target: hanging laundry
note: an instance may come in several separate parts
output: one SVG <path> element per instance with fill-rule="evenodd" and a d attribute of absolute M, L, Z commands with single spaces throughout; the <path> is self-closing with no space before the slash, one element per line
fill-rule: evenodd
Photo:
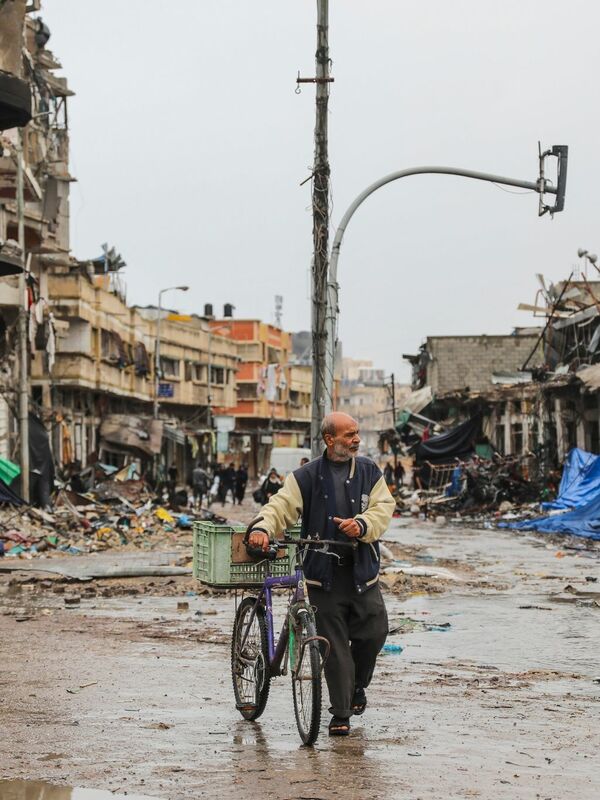
<path fill-rule="evenodd" d="M 275 402 L 277 398 L 277 380 L 276 382 L 278 364 L 269 364 L 267 368 L 267 376 L 265 393 L 265 397 L 268 402 Z"/>
<path fill-rule="evenodd" d="M 285 391 L 287 387 L 287 380 L 285 374 L 285 370 L 283 366 L 278 366 L 279 376 L 277 382 L 277 386 L 281 391 Z"/>
<path fill-rule="evenodd" d="M 257 387 L 257 393 L 259 397 L 264 394 L 266 390 L 267 369 L 263 367 L 259 370 L 259 377 Z"/>
<path fill-rule="evenodd" d="M 46 349 L 48 356 L 48 369 L 51 373 L 55 362 L 56 348 L 56 334 L 54 320 L 54 315 L 50 312 L 48 323 L 48 335 Z"/>

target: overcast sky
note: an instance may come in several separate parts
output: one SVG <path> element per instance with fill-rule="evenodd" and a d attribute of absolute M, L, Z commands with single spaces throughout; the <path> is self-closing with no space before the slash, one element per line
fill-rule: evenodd
<path fill-rule="evenodd" d="M 598 126 L 600 5 L 585 0 L 466 0 L 414 2 L 399 0 L 341 0 L 330 3 L 330 50 L 335 80 L 330 97 L 330 153 L 335 226 L 350 202 L 370 182 L 389 172 L 422 164 L 456 165 L 534 181 L 537 176 L 537 143 L 570 145 L 566 210 L 554 218 L 537 218 L 537 194 L 512 194 L 492 185 L 446 176 L 416 176 L 385 187 L 366 202 L 349 225 L 340 259 L 341 335 L 345 355 L 369 359 L 407 379 L 401 353 L 414 352 L 426 335 L 504 333 L 533 321 L 516 304 L 535 301 L 537 271 L 555 281 L 570 273 L 578 246 L 600 251 Z M 316 3 L 308 0 L 126 0 L 44 0 L 42 14 L 52 33 L 50 44 L 77 95 L 70 101 L 72 192 L 72 248 L 77 258 L 95 257 L 106 240 L 127 260 L 128 300 L 138 304 L 156 303 L 158 289 L 183 282 L 193 288 L 187 295 L 170 296 L 170 303 L 188 311 L 201 311 L 205 302 L 235 304 L 237 316 L 274 320 L 274 294 L 284 295 L 283 324 L 290 331 L 310 328 L 309 267 L 312 247 L 310 185 L 298 186 L 309 174 L 313 156 L 314 86 L 294 94 L 296 75 L 314 76 Z"/>

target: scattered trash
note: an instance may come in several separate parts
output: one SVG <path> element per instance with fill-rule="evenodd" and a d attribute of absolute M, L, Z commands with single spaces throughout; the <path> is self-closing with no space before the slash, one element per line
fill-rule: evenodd
<path fill-rule="evenodd" d="M 177 610 L 180 611 L 185 611 L 189 610 L 189 602 L 185 601 L 178 601 L 177 604 Z"/>
<path fill-rule="evenodd" d="M 156 495 L 144 481 L 128 477 L 131 471 L 127 468 L 120 471 L 98 463 L 83 471 L 86 475 L 85 485 L 77 482 L 78 492 L 64 487 L 57 492 L 52 510 L 21 505 L 17 507 L 5 505 L 0 506 L 0 556 L 5 558 L 6 562 L 65 554 L 71 556 L 101 552 L 117 548 L 152 550 L 175 544 L 191 544 L 191 530 L 194 520 L 203 519 L 225 523 L 226 519 L 205 508 L 189 509 L 187 493 L 182 491 L 180 497 L 174 494 L 168 503 L 162 493 Z M 95 484 L 91 474 L 95 474 Z"/>
<path fill-rule="evenodd" d="M 383 653 L 397 654 L 401 654 L 404 648 L 401 645 L 397 644 L 385 643 L 381 651 Z"/>
<path fill-rule="evenodd" d="M 78 687 L 70 688 L 66 689 L 67 693 L 71 694 L 75 694 L 79 693 L 82 689 L 88 688 L 92 686 L 97 685 L 98 681 L 95 681 L 79 685 Z"/>

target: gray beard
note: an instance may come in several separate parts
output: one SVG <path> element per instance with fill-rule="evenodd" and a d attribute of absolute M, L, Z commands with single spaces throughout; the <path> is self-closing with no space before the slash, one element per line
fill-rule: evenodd
<path fill-rule="evenodd" d="M 332 456 L 332 460 L 341 462 L 348 461 L 352 458 L 351 453 L 347 449 L 340 445 L 334 445 L 331 455 Z"/>

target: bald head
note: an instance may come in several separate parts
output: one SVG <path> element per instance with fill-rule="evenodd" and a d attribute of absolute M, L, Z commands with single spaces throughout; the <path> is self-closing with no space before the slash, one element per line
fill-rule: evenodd
<path fill-rule="evenodd" d="M 339 428 L 351 425 L 358 427 L 358 423 L 348 414 L 341 412 L 332 412 L 324 417 L 321 426 L 321 434 L 324 441 L 327 434 L 335 436 Z"/>
<path fill-rule="evenodd" d="M 321 433 L 327 448 L 327 455 L 330 460 L 339 461 L 347 461 L 358 452 L 360 441 L 357 421 L 349 415 L 342 412 L 334 412 L 324 417 L 321 427 Z"/>

